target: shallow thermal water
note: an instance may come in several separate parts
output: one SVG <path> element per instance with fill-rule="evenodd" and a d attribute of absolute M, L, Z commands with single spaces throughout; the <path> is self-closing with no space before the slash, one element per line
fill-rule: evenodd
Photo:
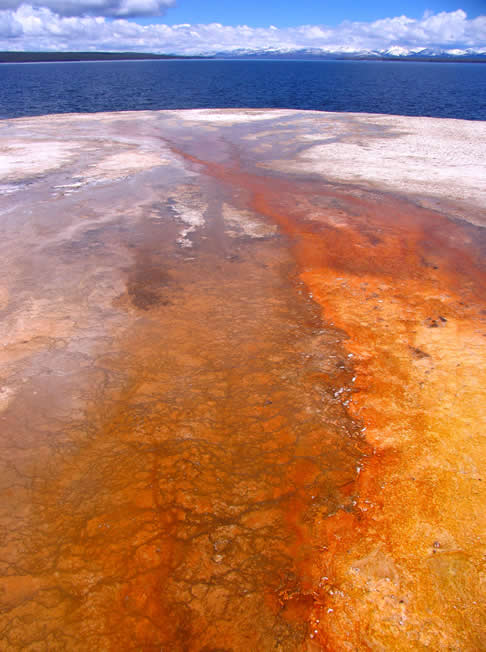
<path fill-rule="evenodd" d="M 485 352 L 480 320 L 485 308 L 482 229 L 375 189 L 326 182 L 316 170 L 284 172 L 281 161 L 298 159 L 309 135 L 314 143 L 326 142 L 325 125 L 291 112 L 201 113 L 183 117 L 176 113 L 56 117 L 5 122 L 2 127 L 7 178 L 1 201 L 4 280 L 1 287 L 2 339 L 0 389 L 2 469 L 1 482 L 1 639 L 5 650 L 220 650 L 419 649 L 426 646 L 474 650 L 481 642 L 479 572 L 481 522 L 476 427 L 480 420 L 481 379 L 467 380 Z M 433 492 L 445 506 L 454 492 L 461 517 L 423 506 L 409 521 L 397 517 L 415 509 L 418 495 Z M 449 463 L 448 478 L 440 476 L 445 451 L 436 447 L 440 438 L 456 453 L 457 477 Z M 377 127 L 361 124 L 359 138 L 376 137 Z M 338 142 L 343 134 L 329 133 L 329 142 Z M 459 385 L 468 391 L 457 399 Z"/>

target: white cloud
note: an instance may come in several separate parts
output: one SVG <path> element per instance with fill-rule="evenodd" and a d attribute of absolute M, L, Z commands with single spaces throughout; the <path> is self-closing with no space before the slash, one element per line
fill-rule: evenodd
<path fill-rule="evenodd" d="M 108 20 L 103 16 L 108 14 L 107 6 L 118 7 L 117 11 L 138 11 L 152 3 L 159 6 L 168 6 L 173 0 L 106 0 L 81 0 L 87 5 L 102 7 L 104 15 L 63 16 L 46 7 L 21 6 L 17 8 L 0 11 L 0 50 L 119 50 L 193 54 L 264 48 L 292 49 L 313 48 L 342 51 L 386 49 L 400 47 L 415 49 L 434 47 L 449 49 L 481 48 L 486 51 L 486 15 L 469 20 L 463 10 L 426 15 L 417 20 L 402 16 L 386 18 L 370 23 L 347 21 L 334 28 L 318 25 L 307 25 L 291 28 L 253 28 L 246 26 L 225 26 L 218 23 L 195 25 L 186 24 L 171 26 L 163 24 L 140 25 L 125 19 Z M 58 0 L 43 0 L 53 6 Z"/>
<path fill-rule="evenodd" d="M 32 0 L 29 4 L 33 7 L 42 8 L 46 8 L 59 15 L 64 16 L 81 16 L 88 15 L 118 17 L 151 16 L 159 16 L 164 14 L 167 9 L 175 4 L 175 0 Z M 2 6 L 6 9 L 16 10 L 23 5 L 22 0 L 2 0 Z"/>

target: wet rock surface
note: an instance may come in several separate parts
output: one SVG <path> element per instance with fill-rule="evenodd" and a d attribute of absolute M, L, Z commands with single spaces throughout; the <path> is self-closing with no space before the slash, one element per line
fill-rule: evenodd
<path fill-rule="evenodd" d="M 336 161 L 336 143 L 379 142 L 380 151 L 404 132 L 422 137 L 441 122 L 460 139 L 462 122 L 401 118 L 394 133 L 391 119 L 282 111 L 189 111 L 60 116 L 4 121 L 0 126 L 0 165 L 9 183 L 0 187 L 1 247 L 0 475 L 0 639 L 5 650 L 229 650 L 480 649 L 484 644 L 483 578 L 484 524 L 485 275 L 481 196 L 461 198 L 461 178 L 448 195 L 444 187 L 423 198 L 390 195 L 390 169 L 383 180 L 386 192 L 377 188 L 377 171 L 353 186 L 325 174 L 325 142 L 333 143 L 329 161 Z M 448 165 L 435 153 L 420 164 L 431 170 Z M 464 123 L 464 139 L 471 138 L 471 123 Z"/>

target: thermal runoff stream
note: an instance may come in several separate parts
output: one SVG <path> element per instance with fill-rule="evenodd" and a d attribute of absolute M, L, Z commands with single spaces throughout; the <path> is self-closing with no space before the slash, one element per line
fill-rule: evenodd
<path fill-rule="evenodd" d="M 0 363 L 0 649 L 199 652 L 387 650 L 481 650 L 486 644 L 484 578 L 485 529 L 486 265 L 485 123 L 426 118 L 285 111 L 207 110 L 51 116 L 3 121 L 0 125 L 1 334 Z"/>

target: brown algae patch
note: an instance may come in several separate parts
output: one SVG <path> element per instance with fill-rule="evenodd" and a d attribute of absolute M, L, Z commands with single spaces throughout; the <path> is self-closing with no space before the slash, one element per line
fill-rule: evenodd
<path fill-rule="evenodd" d="M 126 289 L 113 299 L 113 309 L 125 317 L 121 327 L 112 328 L 109 341 L 84 358 L 85 371 L 77 377 L 56 375 L 54 384 L 41 390 L 34 381 L 4 412 L 4 432 L 17 441 L 25 435 L 21 415 L 42 413 L 43 421 L 30 423 L 22 494 L 15 488 L 17 500 L 27 508 L 27 514 L 10 514 L 3 620 L 7 650 L 41 641 L 81 649 L 142 649 L 201 650 L 204 646 L 239 649 L 307 649 L 308 613 L 314 599 L 313 569 L 317 553 L 311 532 L 320 515 L 351 507 L 350 490 L 362 452 L 358 426 L 333 396 L 333 383 L 343 383 L 353 375 L 341 345 L 340 333 L 322 323 L 319 311 L 297 278 L 286 240 L 269 227 L 265 237 L 249 237 L 244 229 L 226 236 L 223 212 L 246 216 L 242 205 L 229 209 L 230 198 L 222 187 L 201 181 L 200 194 L 208 204 L 206 228 L 193 234 L 189 253 L 176 242 L 179 222 L 169 201 L 152 220 L 104 226 L 95 235 L 104 246 L 91 249 L 90 265 L 106 263 L 107 251 L 124 251 L 130 263 L 121 269 Z M 71 394 L 84 399 L 70 409 L 64 397 Z M 36 465 L 35 441 L 41 443 L 43 466 Z M 22 454 L 9 450 L 12 465 L 22 465 Z M 22 580 L 10 573 L 9 568 L 22 568 Z M 55 392 L 60 401 L 49 404 L 46 397 Z"/>

